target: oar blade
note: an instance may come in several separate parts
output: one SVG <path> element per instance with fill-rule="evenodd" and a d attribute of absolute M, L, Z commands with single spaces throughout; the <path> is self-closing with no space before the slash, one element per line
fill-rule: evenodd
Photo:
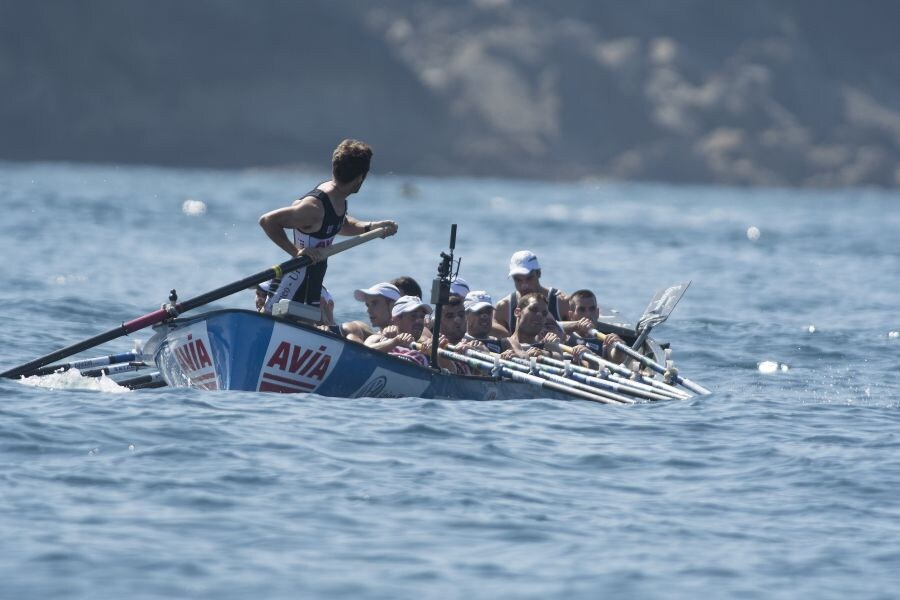
<path fill-rule="evenodd" d="M 685 283 L 680 283 L 657 292 L 652 299 L 637 323 L 637 331 L 641 331 L 647 328 L 651 328 L 665 321 L 674 309 L 689 286 L 691 281 Z"/>

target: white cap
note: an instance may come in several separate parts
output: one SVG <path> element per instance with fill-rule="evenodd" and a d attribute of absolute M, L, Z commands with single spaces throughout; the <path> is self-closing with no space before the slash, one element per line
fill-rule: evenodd
<path fill-rule="evenodd" d="M 535 254 L 529 250 L 522 250 L 513 254 L 510 260 L 509 267 L 509 277 L 516 275 L 526 275 L 533 271 L 541 268 Z"/>
<path fill-rule="evenodd" d="M 364 302 L 367 297 L 376 296 L 383 296 L 391 300 L 397 300 L 402 295 L 399 289 L 395 286 L 387 282 L 383 282 L 374 285 L 366 289 L 358 289 L 354 291 L 354 298 L 358 301 Z"/>
<path fill-rule="evenodd" d="M 322 286 L 320 297 L 320 302 L 324 304 L 325 303 L 334 303 L 333 297 L 327 289 L 326 287 Z"/>
<path fill-rule="evenodd" d="M 460 296 L 464 297 L 470 292 L 470 286 L 463 278 L 457 277 L 451 281 L 450 290 L 451 294 Z"/>
<path fill-rule="evenodd" d="M 485 291 L 473 291 L 466 295 L 464 302 L 464 305 L 466 312 L 478 312 L 484 308 L 489 307 L 493 308 L 492 299 Z"/>
<path fill-rule="evenodd" d="M 431 314 L 432 310 L 430 306 L 426 304 L 417 296 L 401 296 L 395 303 L 391 311 L 392 317 L 395 317 L 405 313 L 414 311 L 421 307 L 425 309 L 426 314 Z"/>

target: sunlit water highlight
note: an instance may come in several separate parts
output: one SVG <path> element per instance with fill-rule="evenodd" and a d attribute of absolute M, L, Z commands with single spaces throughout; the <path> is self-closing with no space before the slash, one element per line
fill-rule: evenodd
<path fill-rule="evenodd" d="M 24 382 L 1 381 L 0 571 L 1 598 L 390 598 L 599 597 L 892 598 L 900 587 L 900 482 L 897 307 L 900 303 L 897 194 L 869 190 L 799 191 L 387 177 L 371 176 L 350 209 L 363 219 L 396 217 L 401 235 L 361 247 L 332 259 L 327 280 L 340 319 L 365 316 L 351 290 L 406 273 L 427 287 L 455 221 L 464 278 L 498 298 L 510 290 L 505 268 L 510 253 L 526 247 L 539 254 L 546 281 L 570 291 L 587 286 L 626 315 L 638 316 L 657 289 L 692 279 L 690 291 L 655 337 L 672 343 L 679 372 L 715 391 L 709 398 L 612 408 L 579 402 L 442 402 L 419 399 L 373 400 L 161 389 L 125 393 L 111 382 L 64 373 Z M 5 369 L 158 308 L 174 286 L 184 299 L 261 270 L 285 258 L 257 228 L 257 217 L 318 183 L 316 174 L 192 171 L 143 168 L 0 164 L 1 256 L 0 364 Z M 129 351 L 134 338 L 91 351 L 90 356 Z M 253 307 L 249 290 L 216 305 Z"/>

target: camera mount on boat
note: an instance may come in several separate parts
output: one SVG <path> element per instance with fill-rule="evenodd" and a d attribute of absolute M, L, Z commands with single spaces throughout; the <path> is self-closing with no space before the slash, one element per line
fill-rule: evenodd
<path fill-rule="evenodd" d="M 432 346 L 430 360 L 433 368 L 437 368 L 438 362 L 438 345 L 443 305 L 449 301 L 451 282 L 458 273 L 461 259 L 454 262 L 453 254 L 455 249 L 457 224 L 451 224 L 449 249 L 450 253 L 441 252 L 441 261 L 438 267 L 438 276 L 432 281 L 431 303 L 435 305 Z M 454 273 L 454 263 L 456 268 Z"/>

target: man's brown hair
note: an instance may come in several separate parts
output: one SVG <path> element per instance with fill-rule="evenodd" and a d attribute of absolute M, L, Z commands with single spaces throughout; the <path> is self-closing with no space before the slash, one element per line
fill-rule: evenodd
<path fill-rule="evenodd" d="M 517 304 L 517 308 L 524 310 L 531 305 L 541 301 L 548 305 L 548 300 L 542 293 L 538 292 L 532 292 L 522 296 L 519 300 Z"/>
<path fill-rule="evenodd" d="M 354 139 L 344 139 L 333 152 L 332 160 L 333 176 L 338 183 L 348 183 L 360 175 L 364 175 L 368 173 L 373 152 L 371 148 L 365 143 Z"/>
<path fill-rule="evenodd" d="M 596 303 L 597 301 L 596 295 L 590 290 L 586 289 L 581 289 L 572 293 L 569 297 L 570 302 L 574 304 L 575 301 L 582 298 L 593 298 Z"/>

